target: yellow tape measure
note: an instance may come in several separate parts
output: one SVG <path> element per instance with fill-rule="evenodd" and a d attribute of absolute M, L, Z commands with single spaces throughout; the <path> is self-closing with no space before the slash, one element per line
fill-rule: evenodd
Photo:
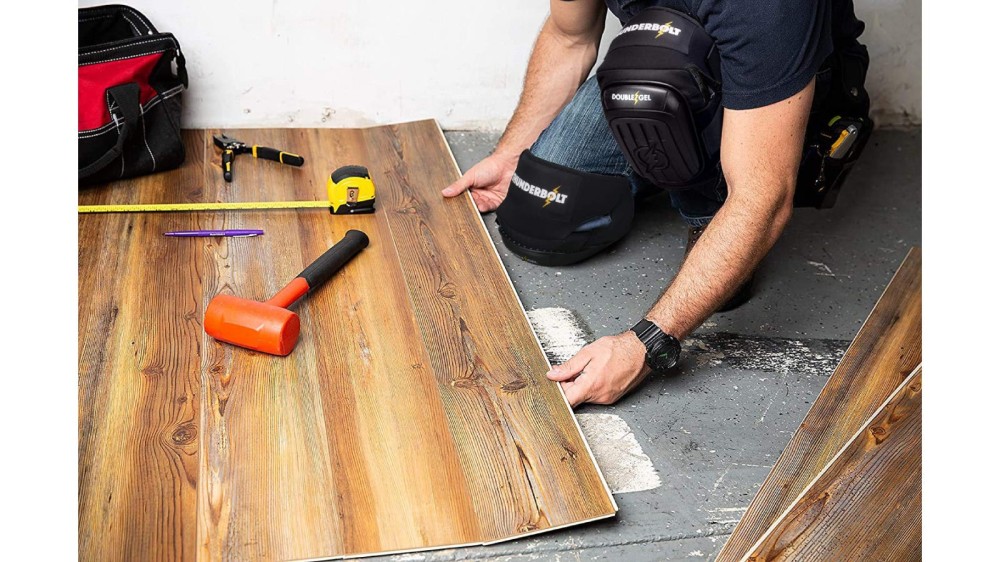
<path fill-rule="evenodd" d="M 242 210 L 294 209 L 327 208 L 334 214 L 349 214 L 370 213 L 374 211 L 375 189 L 367 169 L 362 166 L 344 166 L 334 171 L 328 180 L 327 190 L 328 200 L 322 201 L 235 202 L 187 203 L 90 205 L 78 205 L 78 213 L 171 212 Z"/>
<path fill-rule="evenodd" d="M 245 202 L 213 203 L 193 203 L 181 204 L 177 203 L 155 204 L 92 205 L 78 205 L 78 213 L 162 212 L 201 211 L 236 210 L 277 209 L 324 208 L 331 208 L 331 201 L 286 201 L 282 202 Z"/>

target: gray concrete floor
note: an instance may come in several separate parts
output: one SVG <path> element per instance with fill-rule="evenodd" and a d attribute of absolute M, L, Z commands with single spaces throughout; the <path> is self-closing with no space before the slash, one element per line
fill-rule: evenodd
<path fill-rule="evenodd" d="M 638 390 L 612 407 L 583 406 L 578 413 L 608 412 L 623 417 L 659 473 L 663 485 L 648 491 L 615 494 L 620 508 L 617 518 L 491 546 L 411 554 L 385 558 L 398 561 L 492 560 L 710 560 L 714 558 L 905 255 L 921 238 L 921 131 L 877 131 L 832 210 L 800 209 L 758 272 L 754 298 L 738 310 L 713 316 L 686 344 L 687 354 L 674 374 L 649 378 Z M 607 252 L 575 266 L 554 269 L 531 265 L 510 254 L 500 241 L 492 214 L 484 218 L 525 308 L 562 307 L 576 311 L 596 336 L 621 332 L 642 316 L 676 272 L 684 251 L 686 227 L 662 195 L 643 202 L 630 235 Z M 474 132 L 450 132 L 445 134 L 463 172 L 491 151 L 499 135 Z"/>

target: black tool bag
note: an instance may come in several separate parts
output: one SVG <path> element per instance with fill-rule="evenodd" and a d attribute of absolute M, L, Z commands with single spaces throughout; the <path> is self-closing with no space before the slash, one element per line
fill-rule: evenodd
<path fill-rule="evenodd" d="M 160 33 L 143 14 L 128 6 L 110 5 L 79 9 L 78 93 L 79 97 L 78 160 L 80 186 L 163 171 L 178 167 L 184 160 L 184 148 L 180 132 L 181 93 L 187 86 L 185 63 L 179 44 L 171 33 Z"/>

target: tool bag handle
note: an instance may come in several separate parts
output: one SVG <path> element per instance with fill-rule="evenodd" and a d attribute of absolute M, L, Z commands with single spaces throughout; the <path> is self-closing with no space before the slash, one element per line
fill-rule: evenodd
<path fill-rule="evenodd" d="M 125 145 L 139 126 L 141 111 L 139 100 L 140 89 L 138 83 L 131 82 L 106 89 L 106 96 L 109 101 L 114 101 L 122 116 L 123 125 L 120 130 L 116 144 L 97 160 L 79 170 L 79 179 L 83 179 L 102 169 L 121 156 Z M 109 110 L 114 118 L 114 113 L 109 104 Z"/>

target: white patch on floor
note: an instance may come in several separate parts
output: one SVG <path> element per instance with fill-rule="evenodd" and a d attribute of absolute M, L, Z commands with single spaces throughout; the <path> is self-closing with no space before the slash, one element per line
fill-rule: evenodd
<path fill-rule="evenodd" d="M 589 334 L 583 328 L 573 312 L 567 309 L 558 307 L 531 309 L 526 314 L 537 335 L 543 349 L 553 365 L 562 363 L 568 360 L 587 343 Z"/>
<path fill-rule="evenodd" d="M 657 488 L 662 484 L 649 456 L 645 454 L 627 423 L 619 416 L 612 414 L 578 414 L 576 417 L 598 464 L 613 494 L 642 491 Z"/>
<path fill-rule="evenodd" d="M 825 263 L 814 261 L 808 261 L 807 264 L 814 266 L 818 270 L 814 275 L 820 276 L 833 277 L 835 278 L 836 276 L 829 267 Z"/>
<path fill-rule="evenodd" d="M 710 508 L 706 511 L 715 512 L 741 512 L 747 510 L 746 506 L 736 506 L 738 507 L 716 508 Z M 740 465 L 743 466 L 749 466 L 747 465 Z"/>
<path fill-rule="evenodd" d="M 653 489 L 661 486 L 661 481 L 649 457 L 643 451 L 634 434 L 623 418 L 613 414 L 577 414 L 576 418 L 589 445 L 596 461 L 613 493 L 626 493 Z M 528 310 L 527 316 L 535 331 L 542 347 L 552 364 L 559 364 L 569 359 L 591 339 L 590 333 L 574 313 L 566 308 L 551 307 Z"/>

